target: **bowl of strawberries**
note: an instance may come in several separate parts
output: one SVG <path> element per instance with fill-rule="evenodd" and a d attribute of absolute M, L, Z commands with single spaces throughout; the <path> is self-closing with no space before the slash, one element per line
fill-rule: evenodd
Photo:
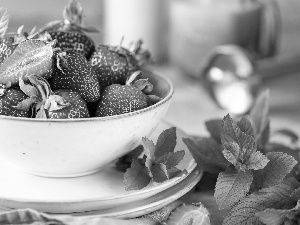
<path fill-rule="evenodd" d="M 142 137 L 147 136 L 156 128 L 168 109 L 174 92 L 174 87 L 169 80 L 144 69 L 143 64 L 149 57 L 149 52 L 141 48 L 142 41 L 138 41 L 131 49 L 119 46 L 111 46 L 103 44 L 96 47 L 92 39 L 85 32 L 93 29 L 82 26 L 82 8 L 78 2 L 71 0 L 64 10 L 64 20 L 51 22 L 38 31 L 24 32 L 21 27 L 16 34 L 7 35 L 8 17 L 7 10 L 0 8 L 1 39 L 0 46 L 0 128 L 1 143 L 0 152 L 1 158 L 15 165 L 25 172 L 46 177 L 73 177 L 86 175 L 101 170 L 104 166 L 128 153 L 140 144 Z"/>

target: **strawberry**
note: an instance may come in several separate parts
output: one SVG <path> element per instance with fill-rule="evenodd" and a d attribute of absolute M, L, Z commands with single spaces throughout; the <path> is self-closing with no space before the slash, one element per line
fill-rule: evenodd
<path fill-rule="evenodd" d="M 64 21 L 53 21 L 45 25 L 45 27 L 38 32 L 42 33 L 46 31 L 49 33 L 53 40 L 56 39 L 57 43 L 56 47 L 58 47 L 64 50 L 72 50 L 77 52 L 83 55 L 88 59 L 92 53 L 95 49 L 95 45 L 93 40 L 84 33 L 87 32 L 99 32 L 95 28 L 89 27 L 84 26 L 82 21 L 83 15 L 83 10 L 79 2 L 75 0 L 70 0 L 68 4 L 64 9 L 63 14 Z"/>
<path fill-rule="evenodd" d="M 17 117 L 30 117 L 31 115 L 31 111 L 29 107 L 27 110 L 21 110 L 16 108 L 15 106 L 16 106 L 25 99 L 28 97 L 18 88 L 12 88 L 7 85 L 0 84 L 0 115 L 12 116 Z"/>
<path fill-rule="evenodd" d="M 3 84 L 11 83 L 12 86 L 17 86 L 20 77 L 26 81 L 28 81 L 28 76 L 31 74 L 36 74 L 41 76 L 47 79 L 52 75 L 53 67 L 53 57 L 56 51 L 53 47 L 55 42 L 46 42 L 42 40 L 33 39 L 31 40 L 26 40 L 20 43 L 16 48 L 12 54 L 6 59 L 3 62 L 0 66 L 0 83 Z"/>
<path fill-rule="evenodd" d="M 121 47 L 121 43 L 119 46 L 99 45 L 89 60 L 89 62 L 95 70 L 97 74 L 100 84 L 102 91 L 106 87 L 112 84 L 124 84 L 127 78 L 132 72 L 140 69 L 142 65 L 150 59 L 150 53 L 146 50 L 141 49 L 142 41 L 138 41 L 132 50 Z"/>
<path fill-rule="evenodd" d="M 140 79 L 136 80 L 137 76 L 141 75 L 141 71 L 136 71 L 128 78 L 125 85 L 117 84 L 113 84 L 105 88 L 102 95 L 96 111 L 95 116 L 101 117 L 108 116 L 117 115 L 131 112 L 142 109 L 147 107 L 151 104 L 154 104 L 162 98 L 152 95 L 147 95 L 153 90 L 153 85 L 146 79 Z"/>
<path fill-rule="evenodd" d="M 80 94 L 83 99 L 87 102 L 97 102 L 100 98 L 100 86 L 97 77 L 94 70 L 88 63 L 85 57 L 78 53 L 71 51 L 65 51 L 67 52 L 62 52 L 58 58 L 58 62 L 56 63 L 58 66 L 54 68 L 53 74 L 49 81 L 50 84 L 53 90 L 60 89 L 69 89 L 74 91 Z"/>
<path fill-rule="evenodd" d="M 30 97 L 24 100 L 17 105 L 17 109 L 27 109 L 32 107 L 34 110 L 33 117 L 39 118 L 56 119 L 66 119 L 81 118 L 85 118 L 89 117 L 89 113 L 84 100 L 80 96 L 79 94 L 73 91 L 65 89 L 57 90 L 54 92 L 52 91 L 48 82 L 43 78 L 34 74 L 29 77 L 31 84 L 25 84 L 21 77 L 19 82 L 21 90 Z"/>

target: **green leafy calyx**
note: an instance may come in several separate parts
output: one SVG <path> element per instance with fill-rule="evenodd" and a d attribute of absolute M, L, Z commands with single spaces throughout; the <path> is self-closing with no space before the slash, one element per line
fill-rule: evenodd
<path fill-rule="evenodd" d="M 66 103 L 64 99 L 60 96 L 53 93 L 48 82 L 43 78 L 37 75 L 32 75 L 28 77 L 31 84 L 26 84 L 21 77 L 19 80 L 20 89 L 29 97 L 18 104 L 15 108 L 22 109 L 28 109 L 33 106 L 34 112 L 33 117 L 40 118 L 48 118 L 48 112 L 60 110 L 70 105 Z"/>

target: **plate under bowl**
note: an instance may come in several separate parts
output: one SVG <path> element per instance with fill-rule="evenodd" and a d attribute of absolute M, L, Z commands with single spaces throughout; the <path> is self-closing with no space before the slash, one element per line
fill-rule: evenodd
<path fill-rule="evenodd" d="M 124 173 L 117 171 L 113 163 L 108 165 L 98 172 L 87 176 L 72 178 L 50 178 L 40 177 L 25 173 L 15 168 L 9 167 L 3 163 L 0 163 L 0 206 L 12 208 L 32 208 L 43 212 L 60 213 L 69 213 L 105 209 L 135 202 L 148 198 L 177 184 L 186 178 L 186 174 L 180 177 L 176 177 L 162 183 L 151 183 L 146 187 L 140 190 L 126 191 L 123 181 Z M 177 128 L 177 145 L 174 151 L 185 150 L 185 156 L 178 166 L 181 169 L 186 169 L 189 175 L 196 167 L 196 163 L 182 140 L 186 136 L 182 131 Z M 164 121 L 162 121 L 149 138 L 155 142 L 162 131 L 172 126 Z"/>

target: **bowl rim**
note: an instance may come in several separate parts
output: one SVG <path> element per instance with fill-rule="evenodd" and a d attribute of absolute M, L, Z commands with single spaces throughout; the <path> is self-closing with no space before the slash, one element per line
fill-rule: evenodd
<path fill-rule="evenodd" d="M 103 121 L 119 119 L 126 117 L 130 117 L 150 110 L 155 108 L 165 103 L 170 100 L 174 93 L 175 89 L 174 85 L 173 84 L 170 79 L 152 72 L 148 71 L 149 72 L 153 75 L 158 77 L 166 82 L 170 88 L 170 89 L 165 97 L 160 101 L 152 105 L 142 109 L 127 113 L 116 115 L 101 117 L 78 118 L 70 119 L 49 119 L 37 118 L 17 117 L 1 115 L 0 116 L 0 120 L 4 119 L 5 120 L 21 121 L 28 122 L 28 121 L 33 122 L 43 122 L 47 123 L 51 122 L 56 123 L 69 122 L 67 123 L 86 122 Z"/>

